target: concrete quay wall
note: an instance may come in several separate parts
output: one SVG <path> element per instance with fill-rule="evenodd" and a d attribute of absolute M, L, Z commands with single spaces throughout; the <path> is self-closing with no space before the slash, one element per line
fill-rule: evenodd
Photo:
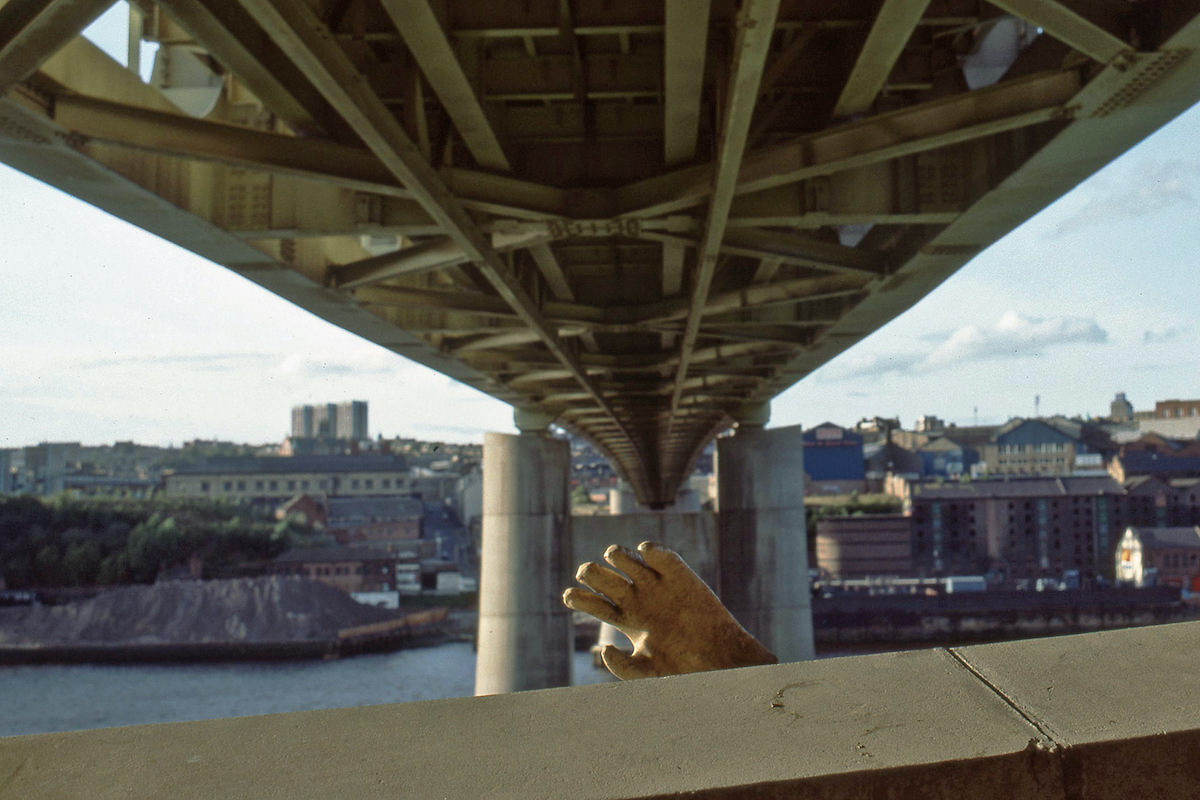
<path fill-rule="evenodd" d="M 930 643 L 988 641 L 1097 631 L 1200 619 L 1200 607 L 1182 604 L 1177 591 L 1167 590 L 1105 590 L 1043 593 L 998 591 L 929 597 L 896 595 L 819 598 L 813 600 L 813 621 L 816 640 L 823 645 Z"/>

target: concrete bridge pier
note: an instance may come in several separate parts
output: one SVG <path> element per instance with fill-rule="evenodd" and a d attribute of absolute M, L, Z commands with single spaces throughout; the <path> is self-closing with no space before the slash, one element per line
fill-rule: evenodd
<path fill-rule="evenodd" d="M 609 489 L 609 515 L 614 516 L 635 513 L 640 509 L 632 490 L 625 481 L 620 480 L 616 487 Z"/>
<path fill-rule="evenodd" d="M 655 511 L 637 502 L 636 497 L 628 484 L 623 481 L 619 481 L 617 486 L 609 490 L 609 515 L 614 516 L 636 513 L 698 513 L 703 509 L 699 494 L 691 488 L 684 487 L 679 490 L 674 504 Z"/>
<path fill-rule="evenodd" d="M 757 413 L 740 423 L 736 435 L 717 440 L 717 507 L 718 595 L 738 620 L 784 662 L 814 659 L 814 649 L 804 510 L 803 442 L 801 425 L 765 430 L 766 409 L 756 409 Z"/>
<path fill-rule="evenodd" d="M 570 457 L 568 442 L 545 435 L 550 418 L 518 410 L 515 416 L 520 435 L 486 433 L 483 456 L 483 516 L 478 639 L 475 695 L 487 695 L 570 685 L 573 627 L 569 610 L 562 604 L 561 593 L 573 580 L 568 493 Z"/>

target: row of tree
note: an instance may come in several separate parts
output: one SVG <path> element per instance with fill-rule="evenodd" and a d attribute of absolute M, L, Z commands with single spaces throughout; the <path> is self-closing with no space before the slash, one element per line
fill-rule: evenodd
<path fill-rule="evenodd" d="M 162 571 L 201 562 L 204 577 L 227 577 L 238 573 L 246 563 L 265 562 L 291 547 L 327 543 L 322 536 L 294 518 L 278 522 L 265 513 L 246 506 L 191 500 L 165 499 L 143 500 L 65 497 L 47 500 L 26 496 L 0 497 L 0 575 L 9 589 L 153 582 Z"/>

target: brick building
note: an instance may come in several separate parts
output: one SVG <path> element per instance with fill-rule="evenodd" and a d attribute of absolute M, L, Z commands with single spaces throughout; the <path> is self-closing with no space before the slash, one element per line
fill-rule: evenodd
<path fill-rule="evenodd" d="M 916 565 L 930 574 L 978 573 L 991 571 L 1010 579 L 1060 574 L 1066 569 L 1077 569 L 1088 576 L 1110 567 L 1109 553 L 1126 518 L 1123 487 L 1110 478 L 1066 477 L 978 481 L 944 486 L 921 485 L 912 488 L 913 548 Z"/>
<path fill-rule="evenodd" d="M 1170 399 L 1156 402 L 1154 416 L 1159 419 L 1170 419 L 1200 416 L 1200 399 L 1185 400 Z"/>
<path fill-rule="evenodd" d="M 409 469 L 404 456 L 369 454 L 337 456 L 253 457 L 212 458 L 193 465 L 179 468 L 164 477 L 164 490 L 167 497 L 196 497 L 278 505 L 302 493 L 320 493 L 330 497 L 341 496 L 409 495 L 441 490 L 422 474 Z"/>
<path fill-rule="evenodd" d="M 1136 440 L 1123 444 L 1109 461 L 1108 473 L 1120 482 L 1139 476 L 1154 476 L 1167 480 L 1200 477 L 1200 441 L 1172 439 L 1155 433 L 1148 433 Z"/>
<path fill-rule="evenodd" d="M 396 554 L 384 551 L 364 548 L 314 548 L 289 550 L 275 559 L 270 568 L 271 574 L 304 577 L 319 581 L 348 593 L 358 592 L 390 591 L 396 589 L 395 576 L 397 558 Z"/>
<path fill-rule="evenodd" d="M 1167 481 L 1174 493 L 1169 500 L 1168 513 L 1169 526 L 1177 526 L 1196 525 L 1200 524 L 1200 476 L 1191 478 L 1173 479 Z"/>
<path fill-rule="evenodd" d="M 990 570 L 1011 579 L 1059 575 L 1067 569 L 1078 569 L 1085 577 L 1099 573 L 1112 578 L 1116 544 L 1127 526 L 1151 527 L 1200 525 L 1200 480 L 1135 480 L 1123 485 L 1108 477 L 1063 477 L 1055 478 L 1015 478 L 944 485 L 913 485 L 909 502 L 913 523 L 913 557 L 916 570 L 923 574 L 982 573 Z"/>
<path fill-rule="evenodd" d="M 308 526 L 324 528 L 328 521 L 328 504 L 327 499 L 324 495 L 300 494 L 277 507 L 275 511 L 275 519 L 282 520 L 291 517 L 297 517 L 303 520 Z"/>
<path fill-rule="evenodd" d="M 869 514 L 870 515 L 819 518 L 816 523 L 816 565 L 823 576 L 836 579 L 872 576 L 893 576 L 906 577 L 913 574 L 911 518 L 903 515 Z"/>
<path fill-rule="evenodd" d="M 420 500 L 410 497 L 375 497 L 367 498 L 345 497 L 328 498 L 327 532 L 341 544 L 350 545 L 372 542 L 393 542 L 419 539 L 422 535 L 423 505 Z"/>

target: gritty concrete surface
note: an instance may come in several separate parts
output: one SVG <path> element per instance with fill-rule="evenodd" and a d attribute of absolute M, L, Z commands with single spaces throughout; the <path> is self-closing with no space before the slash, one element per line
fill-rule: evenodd
<path fill-rule="evenodd" d="M 701 496 L 695 490 L 688 488 L 681 488 L 676 495 L 675 502 L 671 505 L 661 509 L 652 509 L 637 502 L 636 496 L 628 486 L 622 482 L 616 487 L 609 490 L 609 514 L 615 516 L 624 514 L 643 513 L 696 513 L 702 510 Z"/>
<path fill-rule="evenodd" d="M 577 564 L 587 561 L 600 561 L 606 548 L 613 543 L 633 548 L 643 541 L 652 541 L 662 544 L 678 553 L 698 575 L 712 587 L 716 586 L 716 519 L 711 512 L 682 513 L 666 512 L 629 513 L 616 516 L 572 516 L 573 561 Z"/>
<path fill-rule="evenodd" d="M 571 614 L 561 601 L 562 590 L 572 581 L 575 569 L 572 559 L 567 493 L 570 455 L 568 442 L 528 433 L 513 435 L 487 433 L 484 446 L 482 544 L 476 694 L 490 694 L 569 685 L 573 634 Z"/>
<path fill-rule="evenodd" d="M 944 651 L 919 651 L 476 698 L 12 738 L 0 744 L 0 798 L 208 798 L 217 797 L 628 798 L 770 786 L 820 785 L 828 779 L 860 786 L 858 775 L 948 763 L 948 785 L 960 787 L 975 764 L 1004 797 L 1034 797 L 1038 780 L 1052 780 L 1030 743 L 1038 739 L 1031 725 Z M 921 780 L 934 788 L 941 779 L 930 772 Z"/>
<path fill-rule="evenodd" d="M 568 507 L 566 498 L 570 467 L 570 450 L 567 441 L 529 433 L 516 435 L 485 432 L 483 455 L 483 514 L 498 516 L 563 514 Z"/>
<path fill-rule="evenodd" d="M 1151 793 L 1156 797 L 1200 797 L 1200 621 L 961 648 L 953 652 L 1062 749 L 1064 774 L 1074 797 L 1123 799 Z"/>
<path fill-rule="evenodd" d="M 718 487 L 717 507 L 720 512 L 735 510 L 752 510 L 761 511 L 792 508 L 803 505 L 804 485 L 803 448 L 803 428 L 797 425 L 765 430 L 752 428 L 738 431 L 736 435 L 717 439 L 716 471 Z"/>
<path fill-rule="evenodd" d="M 475 698 L 8 738 L 0 741 L 0 799 L 87 798 L 398 798 L 637 798 L 683 796 L 713 798 L 1034 798 L 1188 800 L 1199 796 L 1195 653 L 1200 651 L 1200 622 L 1169 626 L 965 648 L 876 655 Z"/>
<path fill-rule="evenodd" d="M 1106 740 L 1158 735 L 1195 729 L 1200 721 L 1200 621 L 958 648 L 954 652 L 1058 742 L 1066 746 Z M 1155 674 L 1169 679 L 1150 682 Z"/>
<path fill-rule="evenodd" d="M 804 507 L 803 431 L 799 425 L 767 430 L 749 428 L 717 441 L 718 524 L 718 595 L 741 624 L 782 660 L 793 661 L 815 657 L 809 584 Z"/>

